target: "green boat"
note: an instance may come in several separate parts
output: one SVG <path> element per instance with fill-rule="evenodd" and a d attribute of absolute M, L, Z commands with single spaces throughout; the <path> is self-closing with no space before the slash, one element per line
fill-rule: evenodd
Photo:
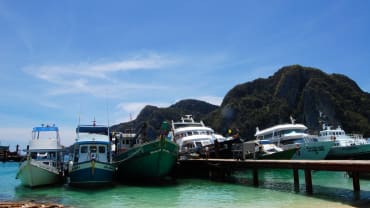
<path fill-rule="evenodd" d="M 123 133 L 115 133 L 116 152 L 116 156 L 113 157 L 117 168 L 117 178 L 121 181 L 125 181 L 134 179 L 145 180 L 154 180 L 164 178 L 170 174 L 176 163 L 179 149 L 177 144 L 168 140 L 163 136 L 153 141 L 148 141 L 143 138 L 141 138 L 136 134 L 129 132 Z"/>

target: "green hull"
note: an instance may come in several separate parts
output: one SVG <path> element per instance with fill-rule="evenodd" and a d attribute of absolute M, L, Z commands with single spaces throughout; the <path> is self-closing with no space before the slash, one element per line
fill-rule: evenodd
<path fill-rule="evenodd" d="M 162 139 L 164 140 L 158 140 L 147 143 L 142 144 L 129 149 L 129 150 L 116 156 L 115 161 L 118 167 L 117 176 L 119 180 L 125 180 L 134 178 L 141 179 L 158 179 L 169 175 L 173 168 L 176 163 L 178 155 L 178 145 L 172 142 Z"/>
<path fill-rule="evenodd" d="M 278 152 L 271 154 L 266 154 L 258 157 L 258 159 L 276 159 L 287 160 L 291 159 L 298 149 L 294 149 L 296 148 L 292 149 L 286 150 L 279 152 Z"/>

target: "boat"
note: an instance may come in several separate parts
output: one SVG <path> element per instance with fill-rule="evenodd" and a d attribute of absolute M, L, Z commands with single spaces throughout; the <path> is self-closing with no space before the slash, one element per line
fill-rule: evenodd
<path fill-rule="evenodd" d="M 7 161 L 9 153 L 10 153 L 9 148 L 9 146 L 7 146 L 1 145 L 1 140 L 0 142 L 0 161 L 4 161 L 3 162 Z"/>
<path fill-rule="evenodd" d="M 270 127 L 263 130 L 259 130 L 257 126 L 255 136 L 257 140 L 269 140 L 284 150 L 296 148 L 299 148 L 293 156 L 292 159 L 299 159 L 318 160 L 325 159 L 327 155 L 334 143 L 333 141 L 318 141 L 318 138 L 313 135 L 306 134 L 307 127 L 302 124 L 297 124 L 293 118 L 291 118 L 291 123 L 287 124 L 281 124 Z"/>
<path fill-rule="evenodd" d="M 273 143 L 269 140 L 251 140 L 253 141 L 248 141 L 243 143 L 243 147 L 242 148 L 244 152 L 242 159 L 275 159 L 286 160 L 290 160 L 293 156 L 299 149 L 300 148 L 293 148 L 284 150 Z"/>
<path fill-rule="evenodd" d="M 212 145 L 215 140 L 221 141 L 225 141 L 222 136 L 215 134 L 213 129 L 207 126 L 201 121 L 197 122 L 193 119 L 192 115 L 186 115 L 182 117 L 180 121 L 172 121 L 172 128 L 168 136 L 171 140 L 179 145 L 179 154 L 181 158 L 196 157 L 201 156 L 202 148 L 207 148 L 207 146 Z"/>
<path fill-rule="evenodd" d="M 16 175 L 16 179 L 20 179 L 22 185 L 32 187 L 56 184 L 61 182 L 62 176 L 62 147 L 60 143 L 59 130 L 57 126 L 53 125 L 41 125 L 33 128 L 32 133 L 32 138 L 29 143 L 27 147 L 26 154 L 26 160 L 22 162 Z"/>
<path fill-rule="evenodd" d="M 102 125 L 96 125 L 95 119 L 92 125 L 78 125 L 76 129 L 76 140 L 73 146 L 73 152 L 72 159 L 69 163 L 68 168 L 69 180 L 69 185 L 74 186 L 103 186 L 112 184 L 115 167 L 112 162 L 111 147 L 111 143 L 109 137 L 109 127 Z"/>
<path fill-rule="evenodd" d="M 124 132 L 114 132 L 115 150 L 114 162 L 117 167 L 117 178 L 121 181 L 138 181 L 136 180 L 145 181 L 157 181 L 163 179 L 171 175 L 176 163 L 179 149 L 177 144 L 166 138 L 165 133 L 162 133 L 157 139 L 149 140 L 146 136 L 146 124 L 143 124 L 136 133 L 131 129 L 129 129 Z"/>
<path fill-rule="evenodd" d="M 330 128 L 332 127 L 323 125 L 323 130 L 320 131 L 319 136 L 319 141 L 333 141 L 334 143 L 329 152 L 326 158 L 327 159 L 370 159 L 370 145 L 367 140 L 363 138 L 361 134 L 346 134 L 344 130 L 339 126 L 335 129 Z"/>

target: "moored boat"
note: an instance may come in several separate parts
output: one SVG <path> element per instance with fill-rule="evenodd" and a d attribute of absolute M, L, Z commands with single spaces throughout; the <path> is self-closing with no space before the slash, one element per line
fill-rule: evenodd
<path fill-rule="evenodd" d="M 175 143 L 169 140 L 162 134 L 159 139 L 152 140 L 148 140 L 145 135 L 145 131 L 146 125 L 144 125 L 136 134 L 131 131 L 122 133 L 120 132 L 115 133 L 116 147 L 116 151 L 114 161 L 117 166 L 117 176 L 120 181 L 128 181 L 132 179 L 143 180 L 148 181 L 161 179 L 169 176 L 176 163 L 178 155 L 178 145 Z"/>
<path fill-rule="evenodd" d="M 25 186 L 32 187 L 56 184 L 62 181 L 61 179 L 62 171 L 62 147 L 60 143 L 59 130 L 57 126 L 53 125 L 51 126 L 47 125 L 45 126 L 43 125 L 39 127 L 34 127 L 32 131 L 32 138 L 29 143 L 27 150 L 27 156 L 26 160 L 22 162 L 17 173 L 16 178 L 21 180 L 21 184 Z"/>
<path fill-rule="evenodd" d="M 76 141 L 73 146 L 73 155 L 68 168 L 69 170 L 69 184 L 73 186 L 95 186 L 108 185 L 113 182 L 113 175 L 115 168 L 112 162 L 111 149 L 111 144 L 109 138 L 109 128 L 102 125 L 96 125 L 94 120 L 93 125 L 79 125 L 76 129 L 76 135 L 77 133 Z"/>
<path fill-rule="evenodd" d="M 248 146 L 249 143 L 251 147 L 250 155 L 245 155 L 243 159 L 249 159 L 247 158 L 256 159 L 273 159 L 290 160 L 299 148 L 295 148 L 283 150 L 283 149 L 279 147 L 274 144 L 269 140 L 252 140 L 254 141 L 249 141 L 244 143 L 243 146 Z"/>
<path fill-rule="evenodd" d="M 339 126 L 335 129 L 333 129 L 329 126 L 324 125 L 323 129 L 320 133 L 319 138 L 320 141 L 333 141 L 334 143 L 333 147 L 330 150 L 326 158 L 327 159 L 370 159 L 370 144 L 359 134 L 346 134 L 344 130 Z"/>
<path fill-rule="evenodd" d="M 168 137 L 174 142 L 179 145 L 179 153 L 180 157 L 187 157 L 190 155 L 195 154 L 200 155 L 203 148 L 213 144 L 216 139 L 224 141 L 225 139 L 219 135 L 215 134 L 213 129 L 205 125 L 202 121 L 196 122 L 191 115 L 186 115 L 179 121 L 172 121 L 172 127 Z"/>
<path fill-rule="evenodd" d="M 315 136 L 304 133 L 307 129 L 306 125 L 300 124 L 296 124 L 291 117 L 292 122 L 289 124 L 284 124 L 276 125 L 272 127 L 262 130 L 257 129 L 255 135 L 256 139 L 263 140 L 269 140 L 284 150 L 291 149 L 300 147 L 298 151 L 293 155 L 292 159 L 303 159 L 316 160 L 325 159 L 330 149 L 334 143 L 331 141 L 319 141 Z"/>

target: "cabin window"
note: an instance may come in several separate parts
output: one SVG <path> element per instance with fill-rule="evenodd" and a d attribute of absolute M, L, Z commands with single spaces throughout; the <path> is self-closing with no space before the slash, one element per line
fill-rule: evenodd
<path fill-rule="evenodd" d="M 264 138 L 272 138 L 273 136 L 273 134 L 269 134 L 264 136 L 266 137 Z"/>
<path fill-rule="evenodd" d="M 90 152 L 92 153 L 96 153 L 97 151 L 97 147 L 95 146 L 90 146 Z"/>
<path fill-rule="evenodd" d="M 105 146 L 99 146 L 99 153 L 105 153 Z"/>
<path fill-rule="evenodd" d="M 88 151 L 88 147 L 86 146 L 82 146 L 81 149 L 81 153 L 87 153 Z"/>
<path fill-rule="evenodd" d="M 198 147 L 202 147 L 202 143 L 200 142 L 196 142 L 196 146 Z"/>

